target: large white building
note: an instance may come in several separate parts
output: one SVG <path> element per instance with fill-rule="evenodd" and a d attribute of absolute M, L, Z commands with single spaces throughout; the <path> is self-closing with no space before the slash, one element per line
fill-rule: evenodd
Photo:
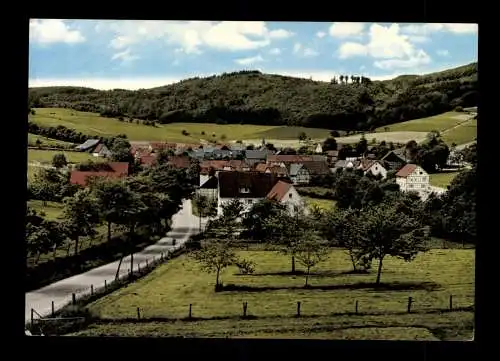
<path fill-rule="evenodd" d="M 407 164 L 400 169 L 396 174 L 396 182 L 399 186 L 401 191 L 404 192 L 415 191 L 421 196 L 426 197 L 431 191 L 431 187 L 429 181 L 429 177 L 428 173 L 419 166 L 415 164 Z"/>

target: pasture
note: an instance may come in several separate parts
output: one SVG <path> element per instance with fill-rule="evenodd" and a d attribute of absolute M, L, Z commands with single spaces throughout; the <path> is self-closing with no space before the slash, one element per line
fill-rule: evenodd
<path fill-rule="evenodd" d="M 304 131 L 309 137 L 320 137 L 323 141 L 328 135 L 330 131 L 323 129 L 317 129 L 298 127 L 255 125 L 244 125 L 236 124 L 220 125 L 212 123 L 182 123 L 160 124 L 154 127 L 140 124 L 119 121 L 115 118 L 105 118 L 96 113 L 82 112 L 60 108 L 36 108 L 36 115 L 30 115 L 30 119 L 35 123 L 46 126 L 54 126 L 61 125 L 89 135 L 102 136 L 110 136 L 125 133 L 130 141 L 163 141 L 193 143 L 198 143 L 202 140 L 232 140 L 255 139 L 261 142 L 262 138 L 297 139 L 300 132 Z M 182 134 L 183 129 L 190 134 L 186 136 Z"/>
<path fill-rule="evenodd" d="M 436 130 L 441 132 L 460 124 L 464 122 L 464 121 L 471 116 L 462 112 L 448 112 L 438 115 L 424 118 L 416 119 L 399 123 L 388 125 L 384 127 L 380 127 L 375 130 L 378 132 L 384 132 L 386 127 L 389 128 L 387 132 L 399 132 L 404 131 L 423 132 L 427 133 Z"/>
<path fill-rule="evenodd" d="M 430 174 L 429 177 L 430 184 L 433 186 L 444 188 L 448 188 L 446 187 L 451 184 L 451 181 L 460 173 L 458 172 L 444 172 L 442 173 L 438 173 Z"/>
<path fill-rule="evenodd" d="M 28 149 L 28 163 L 34 162 L 47 163 L 51 164 L 54 155 L 56 154 L 63 153 L 65 156 L 68 163 L 81 163 L 86 161 L 91 160 L 95 162 L 104 160 L 101 158 L 95 157 L 90 154 L 85 152 L 80 152 L 57 150 L 48 150 Z"/>
<path fill-rule="evenodd" d="M 307 197 L 309 196 L 303 196 L 304 202 L 305 200 L 306 205 L 311 206 L 315 205 L 319 207 L 320 209 L 324 210 L 328 210 L 332 209 L 335 205 L 335 201 L 333 200 L 317 198 Z"/>
<path fill-rule="evenodd" d="M 456 145 L 465 144 L 474 141 L 477 136 L 477 119 L 472 119 L 461 124 L 442 133 L 441 136 L 445 142 L 449 145 L 453 143 L 458 144 Z"/>
<path fill-rule="evenodd" d="M 61 220 L 64 204 L 57 202 L 46 201 L 46 206 L 43 206 L 43 202 L 39 200 L 31 200 L 27 202 L 27 205 L 37 211 L 39 214 L 43 212 L 45 214 L 44 218 L 51 220 Z"/>
<path fill-rule="evenodd" d="M 33 146 L 35 145 L 37 140 L 40 140 L 41 144 L 42 145 L 49 146 L 59 146 L 72 147 L 75 145 L 72 143 L 58 140 L 49 138 L 39 135 L 28 133 L 28 144 Z"/>
<path fill-rule="evenodd" d="M 354 274 L 347 254 L 342 250 L 336 249 L 331 251 L 328 259 L 312 271 L 309 281 L 310 288 L 303 288 L 305 275 L 290 275 L 290 258 L 273 251 L 237 251 L 239 256 L 256 262 L 255 274 L 249 275 L 240 275 L 235 267 L 228 268 L 220 276 L 226 288 L 221 292 L 214 293 L 215 275 L 201 272 L 198 265 L 185 254 L 159 267 L 140 280 L 102 298 L 89 305 L 90 310 L 98 314 L 103 321 L 79 334 L 134 336 L 141 335 L 231 337 L 241 335 L 296 336 L 314 337 L 317 332 L 320 337 L 323 331 L 363 326 L 368 328 L 387 327 L 423 327 L 427 322 L 430 328 L 444 328 L 453 326 L 455 330 L 464 324 L 467 332 L 461 335 L 461 339 L 470 339 L 472 335 L 472 312 L 438 313 L 448 307 L 449 296 L 453 295 L 454 307 L 468 307 L 474 304 L 474 251 L 462 249 L 435 249 L 420 255 L 411 263 L 389 257 L 384 262 L 382 277 L 383 287 L 374 288 L 376 263 L 368 274 Z M 142 318 L 161 318 L 178 319 L 175 323 L 150 323 L 113 325 L 113 320 L 123 320 L 136 317 L 139 306 Z M 357 339 L 368 339 L 377 330 L 368 330 L 360 333 L 331 334 L 330 338 L 351 337 Z M 256 320 L 239 320 L 242 313 L 242 302 L 248 302 L 248 314 Z M 180 320 L 187 316 L 190 303 L 193 317 L 206 320 L 186 323 Z M 412 314 L 406 314 L 407 298 L 413 296 Z M 301 319 L 295 318 L 297 301 L 301 301 Z M 359 312 L 364 315 L 345 315 L 354 312 L 355 301 L 359 301 Z M 403 335 L 397 332 L 385 337 L 393 339 L 404 339 Z"/>
<path fill-rule="evenodd" d="M 375 143 L 379 143 L 383 141 L 387 143 L 391 142 L 396 143 L 406 143 L 411 140 L 414 140 L 418 143 L 425 141 L 428 133 L 426 132 L 412 131 L 391 131 L 387 132 L 381 131 L 380 132 L 368 133 L 363 134 L 367 140 L 369 144 L 373 144 L 373 139 L 375 139 Z M 354 135 L 336 138 L 337 142 L 343 144 L 351 144 L 359 142 L 359 141 L 363 135 L 361 134 Z"/>

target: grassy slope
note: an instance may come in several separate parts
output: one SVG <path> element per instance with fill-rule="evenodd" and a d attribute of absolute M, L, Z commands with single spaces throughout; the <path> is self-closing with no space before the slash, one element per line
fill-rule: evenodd
<path fill-rule="evenodd" d="M 446 188 L 451 182 L 459 173 L 460 172 L 446 172 L 444 173 L 438 173 L 430 174 L 430 184 L 437 187 Z"/>
<path fill-rule="evenodd" d="M 88 153 L 80 152 L 68 152 L 56 150 L 48 150 L 28 149 L 28 162 L 38 161 L 44 163 L 51 163 L 54 155 L 59 153 L 63 153 L 69 163 L 79 163 L 84 162 L 88 160 L 99 161 L 103 159 L 101 158 L 95 157 Z"/>
<path fill-rule="evenodd" d="M 40 140 L 42 145 L 52 146 L 53 145 L 71 146 L 74 144 L 72 143 L 58 140 L 49 138 L 39 135 L 28 133 L 28 144 L 31 145 L 35 145 L 38 138 Z"/>
<path fill-rule="evenodd" d="M 449 130 L 443 133 L 442 137 L 446 143 L 450 145 L 453 143 L 458 144 L 456 145 L 472 142 L 477 136 L 477 120 L 474 119 L 463 123 L 457 127 Z"/>
<path fill-rule="evenodd" d="M 314 198 L 306 196 L 302 196 L 302 197 L 305 201 L 307 205 L 317 205 L 319 208 L 324 209 L 330 209 L 335 206 L 335 201 L 333 200 L 326 199 Z"/>
<path fill-rule="evenodd" d="M 223 272 L 222 277 L 224 284 L 242 285 L 254 288 L 254 292 L 242 292 L 228 291 L 214 294 L 213 289 L 215 275 L 201 272 L 196 264 L 184 255 L 157 269 L 140 281 L 92 303 L 91 308 L 106 318 L 119 318 L 134 317 L 137 307 L 141 307 L 145 317 L 155 316 L 180 318 L 186 316 L 188 304 L 193 304 L 193 312 L 198 317 L 233 316 L 241 313 L 241 302 L 247 301 L 251 315 L 262 316 L 289 316 L 294 314 L 296 301 L 303 301 L 303 314 L 327 315 L 333 312 L 346 312 L 352 310 L 354 301 L 358 299 L 362 312 L 394 312 L 405 311 L 407 297 L 411 295 L 415 299 L 414 311 L 420 311 L 447 307 L 449 294 L 453 294 L 456 306 L 468 306 L 474 303 L 474 252 L 470 250 L 432 250 L 408 264 L 403 261 L 389 258 L 385 260 L 382 281 L 387 283 L 402 282 L 414 282 L 416 289 L 388 290 L 376 291 L 370 288 L 345 287 L 363 282 L 374 283 L 375 274 L 361 275 L 345 274 L 352 269 L 348 257 L 341 249 L 331 252 L 329 260 L 318 267 L 319 274 L 310 278 L 311 286 L 330 286 L 337 289 L 323 290 L 317 289 L 303 290 L 304 277 L 284 275 L 257 275 L 263 273 L 287 272 L 290 268 L 290 259 L 277 253 L 261 251 L 240 251 L 241 256 L 256 261 L 256 275 L 245 276 L 235 275 L 236 270 L 231 268 Z"/>
<path fill-rule="evenodd" d="M 387 126 L 391 132 L 400 131 L 408 131 L 425 132 L 427 133 L 434 130 L 443 131 L 461 123 L 463 120 L 458 119 L 454 118 L 458 116 L 462 116 L 466 113 L 458 112 L 448 112 L 435 116 L 412 120 Z M 379 127 L 381 128 L 377 128 L 377 132 L 384 132 L 384 127 Z"/>
<path fill-rule="evenodd" d="M 125 134 L 131 140 L 169 141 L 176 142 L 196 143 L 203 139 L 207 140 L 212 139 L 220 140 L 222 135 L 225 135 L 227 140 L 274 138 L 279 139 L 297 139 L 300 132 L 305 131 L 308 136 L 324 138 L 328 137 L 329 131 L 324 129 L 314 129 L 299 127 L 269 126 L 261 125 L 247 125 L 233 124 L 223 125 L 199 123 L 176 123 L 161 125 L 154 127 L 133 123 L 121 122 L 117 119 L 102 117 L 95 113 L 81 112 L 68 109 L 56 108 L 38 108 L 35 115 L 30 119 L 39 125 L 52 126 L 62 125 L 89 135 L 102 136 Z M 191 134 L 187 136 L 182 135 L 182 129 L 187 131 Z M 202 131 L 206 134 L 201 135 Z"/>

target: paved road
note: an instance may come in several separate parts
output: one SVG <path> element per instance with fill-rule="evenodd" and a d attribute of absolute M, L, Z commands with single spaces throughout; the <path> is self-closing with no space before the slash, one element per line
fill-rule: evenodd
<path fill-rule="evenodd" d="M 105 279 L 108 284 L 114 280 L 119 260 L 93 269 L 81 274 L 64 279 L 42 288 L 25 294 L 26 299 L 25 308 L 25 321 L 29 323 L 31 316 L 31 308 L 34 308 L 37 312 L 43 316 L 51 314 L 51 304 L 54 300 L 54 309 L 58 310 L 71 301 L 72 293 L 80 294 L 89 293 L 91 285 L 97 290 L 104 287 Z M 134 254 L 134 269 L 140 262 L 142 268 L 145 264 L 146 260 L 151 261 L 155 256 L 156 260 L 161 254 L 178 248 L 187 241 L 190 236 L 198 232 L 199 228 L 199 218 L 192 215 L 191 200 L 183 201 L 183 208 L 172 218 L 172 230 L 163 238 L 156 243 L 147 247 L 141 251 Z M 126 276 L 130 267 L 130 256 L 126 256 L 123 260 L 120 271 L 120 278 Z M 176 245 L 171 244 L 174 237 L 176 240 Z M 204 218 L 202 225 L 206 222 Z"/>

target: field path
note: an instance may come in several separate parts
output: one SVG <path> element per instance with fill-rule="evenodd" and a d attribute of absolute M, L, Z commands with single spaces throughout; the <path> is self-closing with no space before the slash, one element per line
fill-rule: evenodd
<path fill-rule="evenodd" d="M 452 127 L 446 129 L 441 132 L 441 134 L 447 133 L 448 132 L 452 130 L 462 126 L 465 123 L 474 119 L 474 117 L 472 116 L 467 117 L 469 118 L 464 119 L 459 123 L 455 125 Z"/>
<path fill-rule="evenodd" d="M 78 297 L 89 293 L 92 284 L 95 290 L 104 288 L 105 280 L 109 285 L 114 279 L 118 266 L 119 260 L 107 264 L 88 271 L 59 281 L 37 290 L 25 293 L 25 323 L 30 322 L 32 308 L 43 317 L 50 315 L 52 300 L 54 303 L 54 308 L 56 311 L 71 302 L 73 292 Z M 198 232 L 199 222 L 199 218 L 192 214 L 192 206 L 190 200 L 185 200 L 181 210 L 172 217 L 172 230 L 155 244 L 151 245 L 140 251 L 134 254 L 134 269 L 140 262 L 143 266 L 147 260 L 150 261 L 154 258 L 159 258 L 162 253 L 170 252 L 181 247 L 189 238 L 192 235 Z M 123 259 L 119 275 L 120 279 L 126 277 L 130 266 L 130 255 Z M 173 246 L 173 239 L 176 239 L 176 244 Z"/>

